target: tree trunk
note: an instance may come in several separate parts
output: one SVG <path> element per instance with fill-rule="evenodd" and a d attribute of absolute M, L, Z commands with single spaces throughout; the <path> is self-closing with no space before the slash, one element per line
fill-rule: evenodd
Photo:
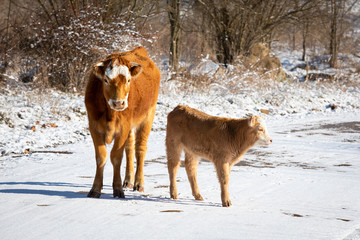
<path fill-rule="evenodd" d="M 338 5 L 336 0 L 332 0 L 331 3 L 331 16 L 330 35 L 330 67 L 335 68 L 337 67 L 338 49 L 337 32 L 338 11 Z"/>
<path fill-rule="evenodd" d="M 292 50 L 295 51 L 296 49 L 296 28 L 297 27 L 293 26 L 292 37 L 291 41 L 292 45 Z"/>
<path fill-rule="evenodd" d="M 303 41 L 302 46 L 303 50 L 302 55 L 302 61 L 305 61 L 306 59 L 306 54 L 307 42 L 307 38 L 308 34 L 309 24 L 306 18 L 304 25 L 303 23 Z"/>
<path fill-rule="evenodd" d="M 180 54 L 180 35 L 181 31 L 180 26 L 180 18 L 181 0 L 168 0 L 168 6 L 169 8 L 168 12 L 170 24 L 170 52 L 169 63 L 171 68 L 173 72 L 178 72 L 179 68 Z"/>
<path fill-rule="evenodd" d="M 220 16 L 221 24 L 218 26 L 217 31 L 217 58 L 219 62 L 224 64 L 226 66 L 232 63 L 234 58 L 231 43 L 232 43 L 231 34 L 231 30 L 229 24 L 229 14 L 226 8 L 225 7 L 220 10 Z"/>

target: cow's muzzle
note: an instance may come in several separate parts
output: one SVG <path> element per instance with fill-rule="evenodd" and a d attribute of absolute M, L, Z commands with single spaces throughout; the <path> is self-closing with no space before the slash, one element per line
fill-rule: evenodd
<path fill-rule="evenodd" d="M 108 103 L 109 103 L 110 108 L 116 111 L 121 111 L 125 110 L 128 106 L 128 102 L 127 99 L 110 99 Z"/>

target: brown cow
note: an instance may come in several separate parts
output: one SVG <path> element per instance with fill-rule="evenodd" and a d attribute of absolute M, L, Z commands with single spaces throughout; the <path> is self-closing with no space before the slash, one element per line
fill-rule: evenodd
<path fill-rule="evenodd" d="M 168 162 L 168 167 L 170 182 L 170 197 L 177 200 L 176 174 L 180 163 L 180 156 L 183 149 L 185 153 L 185 166 L 189 181 L 192 189 L 192 193 L 196 200 L 202 200 L 197 183 L 197 171 L 198 159 L 203 158 L 214 162 L 221 188 L 221 194 L 222 204 L 225 208 L 231 205 L 228 189 L 229 185 L 230 171 L 232 166 L 241 160 L 242 156 L 246 153 L 249 148 L 255 145 L 269 145 L 272 141 L 268 134 L 265 123 L 260 117 L 254 117 L 242 119 L 234 119 L 211 116 L 190 107 L 178 105 L 168 116 L 166 138 L 166 149 Z"/>
<path fill-rule="evenodd" d="M 160 81 L 160 72 L 153 62 L 148 58 L 146 50 L 142 47 L 138 47 L 132 51 L 121 53 L 116 53 L 109 56 L 104 60 L 99 62 L 95 65 L 88 82 L 85 97 L 85 103 L 88 115 L 89 122 L 89 126 L 95 149 L 97 169 L 93 185 L 87 197 L 100 197 L 103 184 L 103 172 L 107 155 L 106 144 L 110 144 L 114 139 L 114 144 L 110 156 L 114 171 L 113 182 L 113 193 L 114 197 L 124 198 L 123 185 L 126 187 L 133 187 L 134 190 L 144 191 L 144 181 L 143 170 L 144 160 L 147 149 L 147 141 L 152 125 L 154 117 L 158 94 Z M 124 183 L 121 182 L 120 169 L 124 148 L 126 153 L 126 173 Z M 137 163 L 136 175 L 134 180 L 133 156 L 135 152 Z"/>

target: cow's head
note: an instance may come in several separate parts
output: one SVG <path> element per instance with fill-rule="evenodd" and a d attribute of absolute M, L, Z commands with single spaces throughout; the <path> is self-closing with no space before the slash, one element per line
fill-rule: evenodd
<path fill-rule="evenodd" d="M 255 145 L 260 146 L 266 146 L 271 144 L 272 143 L 272 139 L 269 135 L 265 122 L 262 117 L 252 116 L 253 117 L 249 118 L 249 125 L 255 135 Z"/>
<path fill-rule="evenodd" d="M 103 61 L 98 62 L 94 67 L 94 74 L 102 81 L 103 85 L 104 96 L 110 108 L 116 111 L 121 111 L 125 110 L 128 106 L 128 98 L 130 90 L 131 81 L 139 75 L 142 71 L 142 67 L 135 63 L 126 62 L 124 59 L 114 58 Z"/>

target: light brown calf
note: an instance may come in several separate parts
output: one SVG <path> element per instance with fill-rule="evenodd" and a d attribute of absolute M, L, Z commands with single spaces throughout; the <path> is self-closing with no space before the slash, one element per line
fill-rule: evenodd
<path fill-rule="evenodd" d="M 212 161 L 216 168 L 218 179 L 220 183 L 222 204 L 225 208 L 231 205 L 229 197 L 229 185 L 230 171 L 232 166 L 241 160 L 242 156 L 246 153 L 249 148 L 255 145 L 269 145 L 272 141 L 268 134 L 265 122 L 259 117 L 253 117 L 242 119 L 234 119 L 211 116 L 186 106 L 179 105 L 173 111 L 168 114 L 166 138 L 166 143 L 167 161 L 170 180 L 170 197 L 177 200 L 176 174 L 180 163 L 180 156 L 183 149 L 185 153 L 185 166 L 188 178 L 192 189 L 192 193 L 196 200 L 202 200 L 197 183 L 197 171 L 198 159 L 203 158 Z"/>
<path fill-rule="evenodd" d="M 142 47 L 139 47 L 129 52 L 112 54 L 104 60 L 99 62 L 95 65 L 88 82 L 85 97 L 85 103 L 88 115 L 89 123 L 89 127 L 95 148 L 96 160 L 96 173 L 93 185 L 87 197 L 100 197 L 103 184 L 103 172 L 107 156 L 106 144 L 110 144 L 114 139 L 114 144 L 110 156 L 114 171 L 113 182 L 113 193 L 114 197 L 124 198 L 123 185 L 126 187 L 133 187 L 134 190 L 144 191 L 144 181 L 143 170 L 144 160 L 147 149 L 147 141 L 153 122 L 159 89 L 160 77 L 160 72 L 153 62 L 148 58 L 146 50 Z M 125 148 L 127 163 L 124 184 L 121 183 L 120 168 L 124 150 Z M 137 160 L 137 167 L 135 179 L 134 178 L 133 158 L 134 152 Z"/>

